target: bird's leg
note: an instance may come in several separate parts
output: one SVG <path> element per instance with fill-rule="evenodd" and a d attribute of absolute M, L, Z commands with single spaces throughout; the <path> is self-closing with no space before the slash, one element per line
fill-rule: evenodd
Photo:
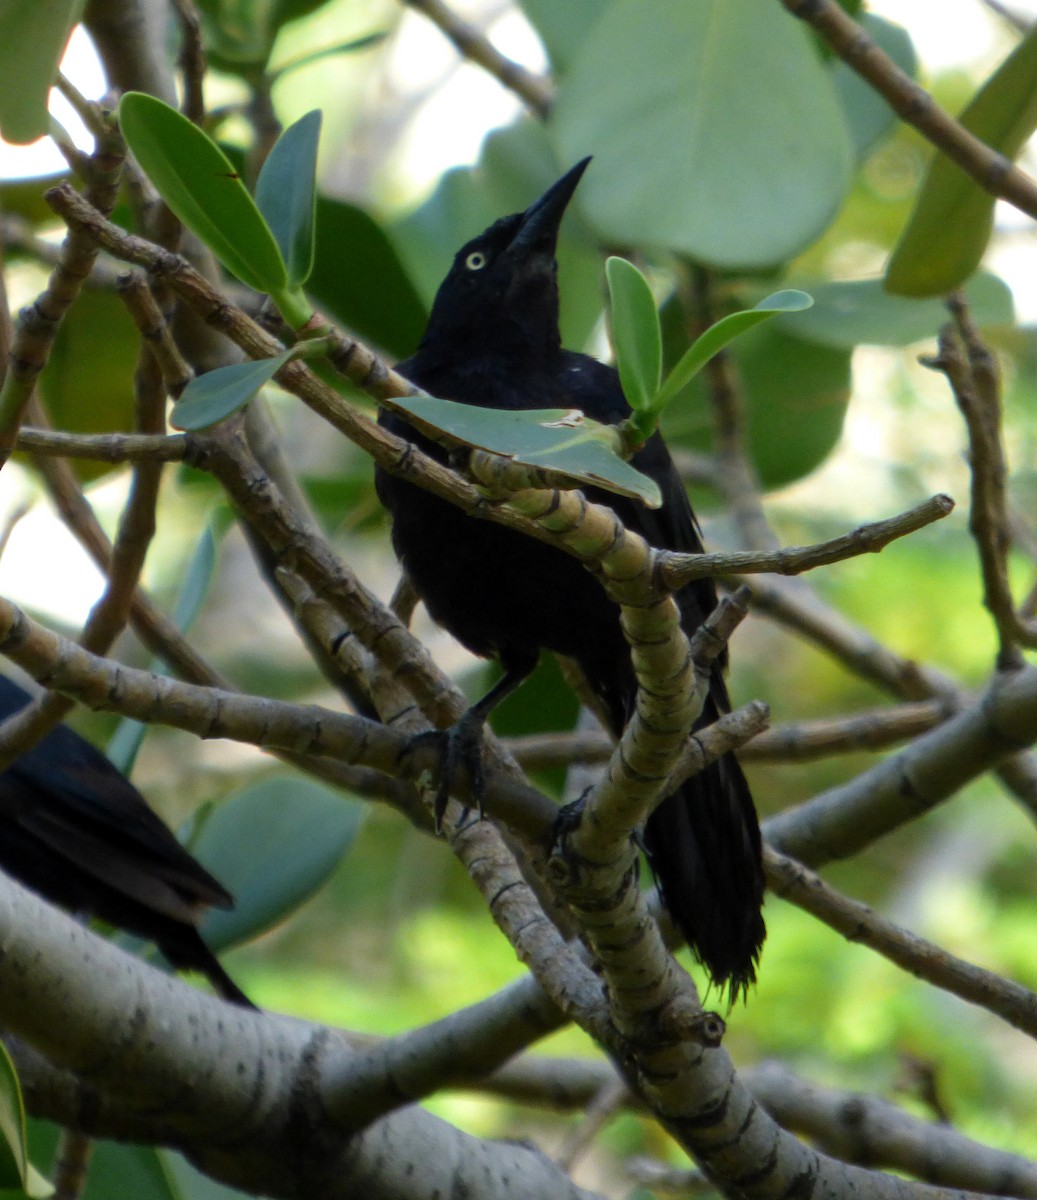
<path fill-rule="evenodd" d="M 441 827 L 442 820 L 458 768 L 464 766 L 469 778 L 471 793 L 482 816 L 482 800 L 485 787 L 485 777 L 482 762 L 485 725 L 492 711 L 521 686 L 535 668 L 538 656 L 536 652 L 528 653 L 502 653 L 501 658 L 504 674 L 485 695 L 471 706 L 451 728 L 418 735 L 408 746 L 408 751 L 419 742 L 435 738 L 439 747 L 440 761 L 434 809 L 437 832 Z"/>

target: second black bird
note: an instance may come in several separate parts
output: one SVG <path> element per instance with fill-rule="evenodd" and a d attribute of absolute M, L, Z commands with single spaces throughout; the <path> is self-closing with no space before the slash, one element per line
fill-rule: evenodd
<path fill-rule="evenodd" d="M 173 966 L 203 972 L 223 999 L 242 1006 L 253 1007 L 203 940 L 197 928 L 209 907 L 232 908 L 232 896 L 188 853 L 126 777 L 99 751 L 68 727 L 60 724 L 0 775 L 0 869 L 46 899 L 74 913 L 99 917 L 109 924 L 154 942 Z M 28 703 L 31 697 L 10 679 L 0 675 L 0 720 L 12 715 Z"/>
<path fill-rule="evenodd" d="M 501 660 L 503 679 L 472 710 L 465 728 L 484 720 L 493 707 L 530 675 L 543 648 L 576 660 L 617 736 L 630 718 L 637 686 L 617 607 L 589 572 L 566 553 L 487 521 L 481 521 L 380 469 L 375 477 L 379 494 L 392 516 L 394 549 L 432 616 L 474 654 Z M 427 329 L 416 354 L 397 367 L 404 376 L 436 396 L 483 407 L 504 409 L 577 408 L 596 421 L 616 423 L 630 413 L 614 368 L 561 347 L 555 250 L 561 218 L 586 166 L 584 160 L 524 212 L 502 218 L 460 250 L 435 299 Z M 714 981 L 734 998 L 752 983 L 765 932 L 761 911 L 764 884 L 758 823 L 748 786 L 735 759 L 728 754 L 692 778 L 655 810 L 644 831 L 644 844 L 670 914 Z M 624 524 L 656 547 L 693 552 L 702 550 L 696 519 L 663 440 L 655 434 L 631 461 L 659 484 L 664 502 L 658 510 L 591 488 L 587 497 L 614 509 Z M 691 633 L 716 605 L 713 582 L 700 579 L 677 594 L 684 629 Z M 714 667 L 700 728 L 730 709 L 720 661 Z M 382 413 L 382 424 L 443 462 L 446 452 L 396 416 Z"/>

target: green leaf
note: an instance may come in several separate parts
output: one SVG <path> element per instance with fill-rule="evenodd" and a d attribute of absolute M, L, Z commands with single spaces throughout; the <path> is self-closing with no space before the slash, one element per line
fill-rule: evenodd
<path fill-rule="evenodd" d="M 121 129 L 138 162 L 176 216 L 210 248 L 228 270 L 249 287 L 261 292 L 279 293 L 288 286 L 287 269 L 275 239 L 253 199 L 246 190 L 230 161 L 208 136 L 180 113 L 156 98 L 131 91 L 122 97 L 118 110 Z"/>
<path fill-rule="evenodd" d="M 815 240 L 837 214 L 851 179 L 852 147 L 830 72 L 816 53 L 807 31 L 778 5 L 752 0 L 698 0 L 695 4 L 661 0 L 614 0 L 591 28 L 562 82 L 549 126 L 560 161 L 568 164 L 591 152 L 595 163 L 581 184 L 578 205 L 608 242 L 667 247 L 703 262 L 730 268 L 764 267 L 787 260 Z"/>
<path fill-rule="evenodd" d="M 936 153 L 919 193 L 916 206 L 888 263 L 885 285 L 894 294 L 916 297 L 944 295 L 959 287 L 978 267 L 987 246 L 993 226 L 995 199 L 944 154 Z M 1014 160 L 1037 124 L 1037 29 L 1035 25 L 979 91 L 960 116 L 959 122 L 993 149 Z"/>
<path fill-rule="evenodd" d="M 579 49 L 591 28 L 608 6 L 610 0 L 564 0 L 563 4 L 555 0 L 521 0 L 521 8 L 541 38 L 555 72 L 560 74 L 567 70 L 570 61 Z"/>
<path fill-rule="evenodd" d="M 792 288 L 772 294 L 751 309 L 731 314 L 711 326 L 691 345 L 666 377 L 653 402 L 654 411 L 659 412 L 680 392 L 711 358 L 737 337 L 763 322 L 777 315 L 799 312 L 810 307 L 813 301 L 807 293 Z"/>
<path fill-rule="evenodd" d="M 625 259 L 613 256 L 607 259 L 606 274 L 610 296 L 613 342 L 617 367 L 625 395 L 632 409 L 641 412 L 650 411 L 661 380 L 662 348 L 659 321 L 654 298 L 648 281 L 636 266 Z"/>
<path fill-rule="evenodd" d="M 235 909 L 209 912 L 202 926 L 203 937 L 216 953 L 245 941 L 274 926 L 311 897 L 330 876 L 358 830 L 364 811 L 363 806 L 311 781 L 293 776 L 282 776 L 255 783 L 215 809 L 204 823 L 190 850 L 235 896 Z"/>
<path fill-rule="evenodd" d="M 279 81 L 291 72 L 335 56 L 363 51 L 381 43 L 389 37 L 389 31 L 380 31 L 327 46 L 281 63 L 268 72 L 268 83 Z"/>
<path fill-rule="evenodd" d="M 776 322 L 757 327 L 732 345 L 731 352 L 745 397 L 747 448 L 766 489 L 778 488 L 806 476 L 825 461 L 839 440 L 850 395 L 851 350 L 818 345 L 781 329 Z M 703 378 L 700 374 L 666 410 L 663 428 L 672 448 L 683 446 L 702 452 L 712 452 L 714 430 L 707 403 Z M 663 313 L 667 330 L 675 326 L 678 336 L 687 325 L 683 314 L 670 310 L 669 304 Z M 681 338 L 667 357 L 675 357 L 683 343 Z"/>
<path fill-rule="evenodd" d="M 59 429 L 85 433 L 104 433 L 131 429 L 134 410 L 134 373 L 140 350 L 140 335 L 124 304 L 114 293 L 90 289 L 79 298 L 59 325 L 53 347 L 40 378 L 41 393 L 50 419 Z M 79 479 L 89 481 L 114 470 L 113 465 L 80 461 L 73 466 Z"/>
<path fill-rule="evenodd" d="M 898 118 L 886 100 L 852 68 L 842 59 L 833 66 L 833 80 L 844 111 L 858 162 L 863 161 L 874 146 L 896 126 Z M 873 13 L 865 12 L 857 20 L 863 29 L 903 72 L 913 78 L 917 76 L 918 60 L 910 34 L 900 26 Z"/>
<path fill-rule="evenodd" d="M 211 65 L 222 71 L 241 74 L 253 87 L 258 73 L 265 69 L 279 31 L 284 25 L 325 5 L 328 0 L 200 0 L 198 7 L 204 18 L 206 55 Z"/>
<path fill-rule="evenodd" d="M 859 344 L 875 344 L 902 347 L 934 336 L 949 318 L 946 306 L 939 299 L 915 299 L 892 295 L 884 289 L 881 278 L 868 280 L 809 283 L 814 305 L 809 311 L 791 318 L 779 317 L 777 324 L 798 336 L 827 345 L 849 349 Z M 1015 323 L 1012 292 L 1000 278 L 988 273 L 978 273 L 963 289 L 973 317 L 979 325 L 1006 327 Z"/>
<path fill-rule="evenodd" d="M 553 470 L 580 484 L 596 486 L 615 493 L 642 500 L 648 507 L 659 507 L 662 499 L 657 484 L 615 453 L 616 428 L 590 420 L 577 410 L 553 409 L 517 411 L 490 409 L 432 397 L 405 397 L 386 402 L 386 406 L 402 411 L 412 425 L 435 439 L 444 433 L 455 441 L 502 455 L 524 465 Z"/>
<path fill-rule="evenodd" d="M 85 0 L 48 0 L 42 4 L 35 0 L 3 0 L 0 10 L 0 131 L 5 139 L 16 144 L 29 144 L 49 132 L 48 97 L 70 34 L 81 15 Z"/>
<path fill-rule="evenodd" d="M 400 359 L 413 352 L 423 332 L 428 312 L 382 226 L 365 210 L 351 203 L 318 196 L 316 211 L 317 258 L 308 282 L 308 291 L 330 317 Z"/>
<path fill-rule="evenodd" d="M 20 1084 L 14 1064 L 5 1046 L 0 1042 L 0 1188 L 16 1190 L 30 1197 L 42 1199 L 52 1194 L 54 1189 L 35 1169 L 29 1161 L 26 1142 L 26 1117 Z"/>
<path fill-rule="evenodd" d="M 261 170 L 256 187 L 256 203 L 276 240 L 286 267 L 289 287 L 300 287 L 309 277 L 314 264 L 315 246 L 316 164 L 322 116 L 320 110 L 313 110 L 288 127 L 276 141 Z"/>
<path fill-rule="evenodd" d="M 257 360 L 251 360 L 216 369 L 196 378 L 189 383 L 174 406 L 170 419 L 173 427 L 184 430 L 195 430 L 212 426 L 245 406 L 293 355 L 293 350 L 288 350 L 274 357 Z"/>
<path fill-rule="evenodd" d="M 173 622 L 181 632 L 187 632 L 193 624 L 205 599 L 216 565 L 217 533 L 223 523 L 214 517 L 202 533 L 187 566 L 172 614 Z M 122 772 L 128 775 L 131 771 L 137 754 L 149 727 L 146 723 L 125 717 L 120 720 L 105 749 L 106 756 Z M 162 660 L 156 657 L 152 660 L 151 669 L 156 669 L 162 665 Z"/>

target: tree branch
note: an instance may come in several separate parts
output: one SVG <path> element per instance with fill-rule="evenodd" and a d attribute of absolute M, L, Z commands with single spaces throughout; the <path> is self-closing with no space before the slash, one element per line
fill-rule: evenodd
<path fill-rule="evenodd" d="M 545 119 L 554 100 L 555 90 L 550 81 L 539 76 L 505 56 L 476 28 L 456 15 L 442 0 L 402 0 L 405 5 L 422 13 L 440 29 L 463 57 L 481 67 L 522 100 L 534 114 Z"/>
<path fill-rule="evenodd" d="M 987 193 L 1006 200 L 1031 217 L 1037 218 L 1037 184 L 1007 158 L 991 149 L 941 108 L 925 90 L 898 67 L 892 60 L 834 0 L 780 0 L 790 13 L 811 25 L 828 46 L 881 95 L 902 120 L 912 125 L 933 145 L 954 162 Z"/>

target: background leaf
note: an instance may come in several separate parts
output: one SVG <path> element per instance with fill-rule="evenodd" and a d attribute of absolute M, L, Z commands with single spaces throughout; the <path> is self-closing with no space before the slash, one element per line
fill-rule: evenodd
<path fill-rule="evenodd" d="M 31 143 L 49 132 L 48 97 L 69 37 L 82 12 L 86 0 L 3 0 L 0 10 L 0 130 L 6 140 L 18 144 Z"/>
<path fill-rule="evenodd" d="M 733 343 L 730 349 L 744 392 L 748 450 L 765 488 L 778 488 L 803 477 L 819 466 L 832 451 L 840 437 L 850 395 L 851 351 L 817 344 L 778 328 L 776 322 L 754 329 Z M 663 417 L 664 432 L 673 447 L 683 445 L 701 451 L 712 451 L 713 427 L 701 375 L 697 377 L 670 403 Z"/>
<path fill-rule="evenodd" d="M 185 633 L 190 629 L 202 607 L 215 571 L 218 537 L 222 535 L 226 522 L 221 520 L 218 512 L 203 531 L 188 562 L 172 615 L 173 622 L 180 631 Z M 142 722 L 123 716 L 105 748 L 106 757 L 123 773 L 129 775 L 149 726 Z M 164 665 L 161 659 L 153 658 L 149 668 L 156 671 Z"/>
<path fill-rule="evenodd" d="M 399 359 L 413 352 L 425 327 L 427 310 L 384 229 L 367 211 L 349 202 L 318 196 L 316 208 L 316 229 L 317 257 L 308 282 L 308 292 L 333 319 Z"/>
<path fill-rule="evenodd" d="M 289 287 L 298 287 L 307 281 L 313 268 L 315 249 L 316 164 L 322 117 L 320 110 L 313 110 L 285 129 L 273 146 L 263 165 L 256 184 L 256 203 L 275 238 L 286 266 Z"/>
<path fill-rule="evenodd" d="M 829 71 L 820 60 L 806 31 L 777 5 L 750 0 L 699 0 L 694 4 L 675 4 L 670 0 L 615 0 L 592 27 L 563 80 L 550 121 L 561 163 L 594 154 L 594 166 L 583 181 L 576 202 L 607 241 L 668 247 L 701 261 L 724 267 L 759 267 L 781 262 L 802 249 L 831 222 L 847 190 L 853 150 Z"/>
<path fill-rule="evenodd" d="M 862 161 L 879 141 L 896 126 L 898 118 L 886 100 L 841 58 L 833 64 L 833 81 L 843 109 L 858 161 Z M 913 78 L 917 76 L 918 62 L 912 39 L 905 29 L 873 13 L 865 12 L 857 19 L 862 28 L 902 71 Z"/>
<path fill-rule="evenodd" d="M 919 193 L 915 208 L 888 263 L 885 287 L 895 294 L 917 297 L 945 295 L 961 285 L 978 268 L 992 233 L 995 199 L 944 154 L 936 153 Z M 1033 27 L 958 117 L 960 123 L 991 147 L 1013 160 L 1037 125 L 1037 26 Z"/>
<path fill-rule="evenodd" d="M 891 295 L 878 278 L 852 281 L 833 281 L 807 284 L 815 303 L 810 310 L 789 318 L 778 316 L 776 324 L 804 338 L 829 345 L 850 349 L 859 344 L 878 344 L 890 346 L 905 346 L 934 336 L 950 316 L 942 300 L 909 298 Z M 988 273 L 979 273 L 965 286 L 965 293 L 973 319 L 983 327 L 1004 327 L 1014 324 L 1014 308 L 1011 290 L 1000 278 Z"/>
<path fill-rule="evenodd" d="M 653 407 L 658 412 L 675 397 L 710 359 L 735 339 L 761 323 L 781 313 L 797 313 L 811 306 L 812 298 L 800 290 L 789 289 L 775 293 L 761 301 L 752 309 L 729 314 L 706 330 L 684 353 L 668 374 L 657 394 Z"/>
<path fill-rule="evenodd" d="M 140 335 L 122 300 L 110 291 L 95 291 L 72 306 L 58 328 L 52 350 L 40 378 L 40 389 L 47 412 L 56 427 L 85 434 L 131 430 L 134 408 L 133 377 L 140 350 Z M 116 469 L 113 465 L 82 460 L 70 460 L 78 477 L 86 482 Z"/>
<path fill-rule="evenodd" d="M 216 953 L 247 940 L 277 924 L 314 894 L 330 875 L 360 827 L 364 807 L 309 780 L 293 776 L 279 776 L 258 782 L 212 810 L 189 848 L 235 897 L 234 910 L 210 910 L 201 929 L 206 941 Z"/>
<path fill-rule="evenodd" d="M 123 95 L 118 108 L 120 126 L 129 146 L 141 166 L 176 216 L 214 252 L 226 268 L 244 283 L 258 291 L 274 293 L 284 290 L 288 282 L 287 270 L 276 241 L 228 158 L 202 130 L 162 101 L 142 93 L 132 92 Z"/>
<path fill-rule="evenodd" d="M 564 71 L 595 23 L 609 6 L 610 0 L 565 0 L 564 4 L 556 0 L 521 0 L 520 6 L 542 40 L 555 72 Z"/>

